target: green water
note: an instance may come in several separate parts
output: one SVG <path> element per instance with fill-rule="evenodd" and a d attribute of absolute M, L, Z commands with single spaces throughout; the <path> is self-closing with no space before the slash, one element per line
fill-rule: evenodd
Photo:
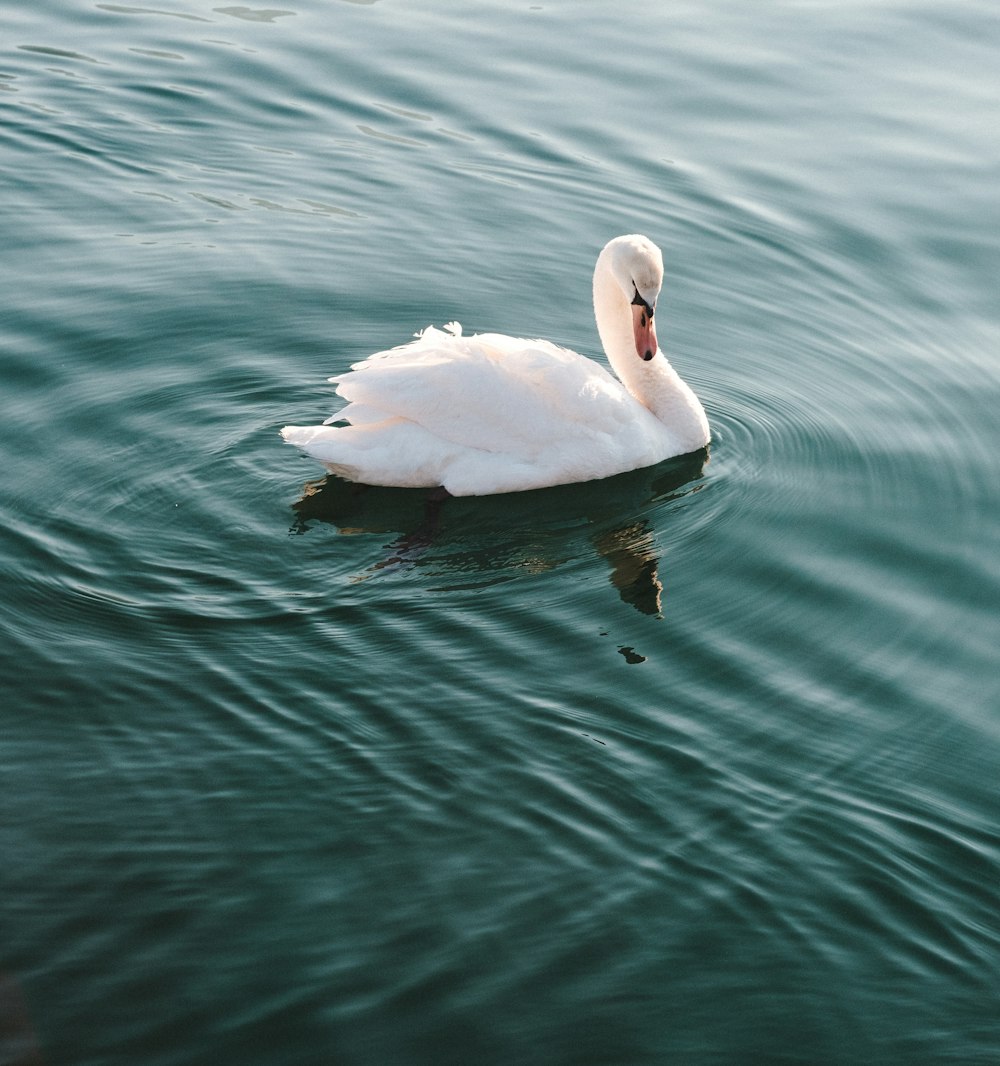
<path fill-rule="evenodd" d="M 278 8 L 43 0 L 4 7 L 0 21 L 0 371 L 3 740 L 0 746 L 0 1062 L 95 1063 L 986 1064 L 1000 1061 L 1000 763 L 998 405 L 1000 399 L 999 18 L 988 2 L 681 2 L 644 10 L 613 4 L 306 3 Z M 711 453 L 599 483 L 486 499 L 449 500 L 434 514 L 421 492 L 355 490 L 280 442 L 279 426 L 322 420 L 336 404 L 326 377 L 434 322 L 550 339 L 596 356 L 589 274 L 608 237 L 637 230 L 662 246 L 668 274 L 657 317 L 659 342 L 705 403 L 713 429 Z"/>

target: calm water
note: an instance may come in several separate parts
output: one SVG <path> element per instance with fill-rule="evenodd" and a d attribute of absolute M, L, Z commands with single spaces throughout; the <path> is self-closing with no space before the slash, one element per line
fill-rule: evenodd
<path fill-rule="evenodd" d="M 995 1063 L 1000 1060 L 1000 756 L 998 414 L 1000 407 L 1000 21 L 993 0 L 788 0 L 650 5 L 287 1 L 272 10 L 202 0 L 6 2 L 0 20 L 0 304 L 3 699 L 0 952 L 0 1061 L 60 1064 L 326 1064 Z M 637 229 L 661 244 L 668 267 L 659 340 L 704 400 L 715 431 L 711 454 L 587 486 L 448 503 L 435 518 L 421 493 L 347 488 L 278 439 L 280 425 L 325 418 L 335 402 L 325 377 L 433 322 L 545 337 L 595 354 L 589 273 L 607 238 Z"/>

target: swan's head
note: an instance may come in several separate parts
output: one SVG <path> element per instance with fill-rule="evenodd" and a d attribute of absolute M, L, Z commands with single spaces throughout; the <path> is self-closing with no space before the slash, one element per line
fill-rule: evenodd
<path fill-rule="evenodd" d="M 646 237 L 639 235 L 627 235 L 616 238 L 607 244 L 601 255 L 631 310 L 632 326 L 636 354 L 645 361 L 651 360 L 657 352 L 657 343 L 653 321 L 656 303 L 663 281 L 663 263 L 660 249 Z"/>

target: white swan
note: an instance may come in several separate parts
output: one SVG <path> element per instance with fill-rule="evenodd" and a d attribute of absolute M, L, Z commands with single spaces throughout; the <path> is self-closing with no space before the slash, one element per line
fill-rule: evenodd
<path fill-rule="evenodd" d="M 658 349 L 652 320 L 664 273 L 660 250 L 644 236 L 627 235 L 610 240 L 599 256 L 593 278 L 594 309 L 601 341 L 620 382 L 592 360 L 543 340 L 525 340 L 492 333 L 464 337 L 457 322 L 446 326 L 447 333 L 430 326 L 407 345 L 374 354 L 332 379 L 346 405 L 320 426 L 285 426 L 281 435 L 345 479 L 372 485 L 443 488 L 455 496 L 494 494 L 604 478 L 699 450 L 710 441 L 709 425 L 701 403 Z"/>

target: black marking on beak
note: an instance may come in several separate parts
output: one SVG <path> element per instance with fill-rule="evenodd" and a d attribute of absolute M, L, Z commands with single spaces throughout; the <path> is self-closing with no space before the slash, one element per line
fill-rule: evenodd
<path fill-rule="evenodd" d="M 649 304 L 645 299 L 640 296 L 637 287 L 635 287 L 635 294 L 631 304 L 644 307 L 650 319 L 652 319 L 654 315 L 654 307 Z"/>

